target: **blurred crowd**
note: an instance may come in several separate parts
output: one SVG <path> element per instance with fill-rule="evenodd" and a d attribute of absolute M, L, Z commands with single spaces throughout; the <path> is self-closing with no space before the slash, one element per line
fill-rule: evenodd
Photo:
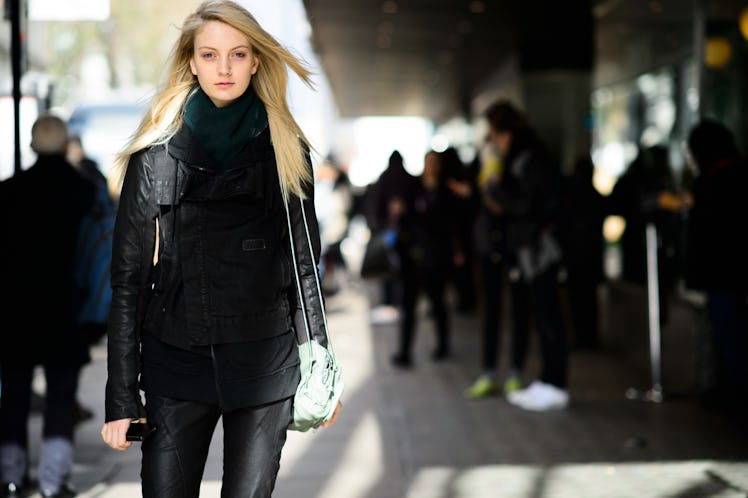
<path fill-rule="evenodd" d="M 423 319 L 434 325 L 432 360 L 446 360 L 451 352 L 453 313 L 475 313 L 480 317 L 483 339 L 475 358 L 480 374 L 464 393 L 469 400 L 502 393 L 514 405 L 537 411 L 564 408 L 568 403 L 567 372 L 570 351 L 603 349 L 600 286 L 615 278 L 646 289 L 653 277 L 648 255 L 655 255 L 659 326 L 668 325 L 670 301 L 680 291 L 694 291 L 703 295 L 709 326 L 710 371 L 702 395 L 707 406 L 730 411 L 745 409 L 746 393 L 748 261 L 743 255 L 740 228 L 748 213 L 738 190 L 744 185 L 748 169 L 729 129 L 719 123 L 704 119 L 691 129 L 683 149 L 688 168 L 678 173 L 672 166 L 668 144 L 641 147 L 607 196 L 600 193 L 592 182 L 596 166 L 589 154 L 578 158 L 567 175 L 521 111 L 509 101 L 499 101 L 485 112 L 490 132 L 474 159 L 465 163 L 455 148 L 424 151 L 422 174 L 409 174 L 399 150 L 392 150 L 388 164 L 377 180 L 361 190 L 351 186 L 343 166 L 331 157 L 318 169 L 318 214 L 323 232 L 323 265 L 327 294 L 337 292 L 347 279 L 360 276 L 378 286 L 372 318 L 396 324 L 399 336 L 391 360 L 394 367 L 407 369 L 415 366 L 412 352 L 421 296 L 428 302 Z M 360 265 L 354 268 L 341 250 L 354 224 L 364 219 L 370 234 Z M 537 334 L 543 360 L 539 379 L 526 379 L 525 359 L 532 334 Z M 622 218 L 626 224 L 618 240 L 605 240 L 603 225 L 610 215 Z M 611 246 L 620 249 L 620 275 L 606 273 L 606 253 Z M 502 337 L 507 323 L 510 349 L 503 379 L 499 378 Z M 647 229 L 655 234 L 654 244 L 647 245 Z"/>

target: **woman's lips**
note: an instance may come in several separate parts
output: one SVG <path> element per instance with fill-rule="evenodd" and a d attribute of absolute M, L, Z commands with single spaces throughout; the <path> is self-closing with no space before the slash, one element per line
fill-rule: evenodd
<path fill-rule="evenodd" d="M 219 87 L 220 88 L 228 88 L 234 84 L 230 82 L 220 82 L 215 85 Z"/>

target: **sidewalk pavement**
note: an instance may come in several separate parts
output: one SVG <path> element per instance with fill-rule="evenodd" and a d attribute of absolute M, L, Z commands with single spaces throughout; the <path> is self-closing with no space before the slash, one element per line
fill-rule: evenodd
<path fill-rule="evenodd" d="M 453 358 L 436 364 L 428 358 L 434 340 L 426 308 L 420 308 L 414 368 L 401 372 L 388 363 L 396 341 L 395 323 L 370 324 L 370 287 L 359 282 L 328 299 L 328 318 L 336 353 L 341 357 L 346 385 L 343 409 L 335 426 L 309 433 L 289 433 L 273 498 L 673 498 L 700 497 L 727 498 L 748 496 L 748 431 L 744 425 L 704 410 L 693 396 L 675 396 L 657 404 L 625 399 L 627 387 L 647 388 L 647 373 L 634 370 L 613 353 L 572 353 L 570 360 L 571 405 L 564 412 L 528 413 L 510 405 L 500 396 L 467 402 L 462 393 L 479 372 L 480 335 L 478 314 L 453 315 Z M 95 418 L 79 425 L 76 435 L 77 454 L 72 483 L 84 498 L 131 498 L 140 496 L 139 480 L 140 450 L 135 447 L 122 454 L 103 445 L 99 433 L 103 419 L 103 398 L 106 373 L 104 345 L 93 349 L 93 361 L 83 370 L 79 398 L 97 413 Z M 219 423 L 205 470 L 202 497 L 220 496 L 222 430 Z M 527 382 L 538 372 L 539 363 L 535 340 L 532 344 Z M 41 422 L 36 415 L 31 424 L 32 441 L 38 441 Z M 38 457 L 34 446 L 31 456 L 34 466 Z"/>

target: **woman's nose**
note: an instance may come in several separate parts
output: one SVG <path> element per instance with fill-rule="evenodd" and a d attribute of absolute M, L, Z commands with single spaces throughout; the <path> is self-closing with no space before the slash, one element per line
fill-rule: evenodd
<path fill-rule="evenodd" d="M 219 70 L 220 74 L 231 75 L 231 67 L 230 63 L 228 59 L 224 59 L 220 62 L 219 66 Z"/>

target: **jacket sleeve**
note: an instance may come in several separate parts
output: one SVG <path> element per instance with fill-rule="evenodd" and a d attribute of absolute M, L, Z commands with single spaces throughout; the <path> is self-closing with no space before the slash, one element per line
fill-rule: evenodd
<path fill-rule="evenodd" d="M 294 282 L 294 297 L 291 301 L 293 319 L 299 343 L 305 342 L 307 338 L 307 326 L 312 338 L 324 346 L 327 346 L 326 321 L 318 268 L 321 247 L 319 230 L 314 203 L 314 186 L 311 182 L 305 185 L 305 199 L 290 193 L 288 201 L 288 205 L 291 224 L 291 232 L 290 237 L 294 247 L 299 283 Z M 298 284 L 301 290 L 299 297 Z"/>
<path fill-rule="evenodd" d="M 108 376 L 106 386 L 105 421 L 139 417 L 142 411 L 139 387 L 140 359 L 140 323 L 155 242 L 155 210 L 151 208 L 152 176 L 147 154 L 141 152 L 131 157 L 126 173 L 120 198 L 113 239 L 113 252 L 111 270 L 112 300 L 108 324 L 108 355 L 107 360 Z"/>

